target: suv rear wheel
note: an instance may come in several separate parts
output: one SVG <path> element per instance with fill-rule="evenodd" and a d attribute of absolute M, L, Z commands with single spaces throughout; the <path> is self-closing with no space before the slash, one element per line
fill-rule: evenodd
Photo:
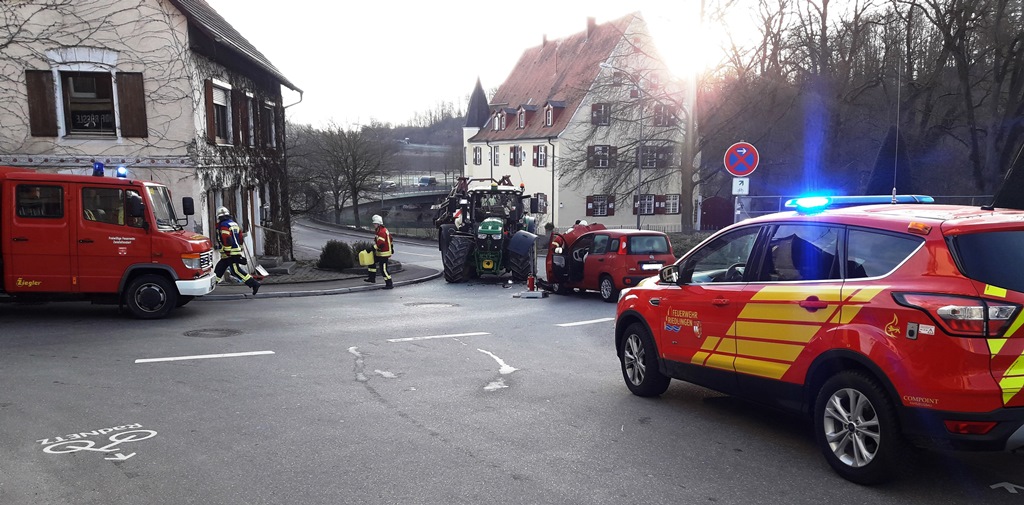
<path fill-rule="evenodd" d="M 860 484 L 876 484 L 884 482 L 894 477 L 899 467 L 900 458 L 905 454 L 906 444 L 900 431 L 895 411 L 886 393 L 879 383 L 862 372 L 854 371 L 843 371 L 828 380 L 819 392 L 815 404 L 815 436 L 821 451 L 832 468 L 845 479 Z"/>
<path fill-rule="evenodd" d="M 671 379 L 660 372 L 658 368 L 657 353 L 653 340 L 645 326 L 637 321 L 627 327 L 618 351 L 623 375 L 627 386 L 633 394 L 643 397 L 659 396 L 667 390 Z"/>

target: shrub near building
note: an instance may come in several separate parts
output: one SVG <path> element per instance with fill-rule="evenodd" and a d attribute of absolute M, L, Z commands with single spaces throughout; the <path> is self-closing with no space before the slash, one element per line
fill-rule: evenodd
<path fill-rule="evenodd" d="M 330 240 L 323 246 L 317 265 L 318 268 L 332 270 L 342 270 L 354 267 L 354 256 L 353 249 L 348 243 L 334 240 Z M 360 250 L 357 247 L 356 251 Z"/>

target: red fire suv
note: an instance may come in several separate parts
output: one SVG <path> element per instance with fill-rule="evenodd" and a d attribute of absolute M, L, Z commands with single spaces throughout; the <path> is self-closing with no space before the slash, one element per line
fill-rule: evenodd
<path fill-rule="evenodd" d="M 845 479 L 862 484 L 879 483 L 897 474 L 907 443 L 924 447 L 998 451 L 1024 448 L 1024 266 L 1024 211 L 929 204 L 883 204 L 821 210 L 817 209 L 780 213 L 744 221 L 717 232 L 658 275 L 621 294 L 617 309 L 615 343 L 626 385 L 637 396 L 656 396 L 665 392 L 673 378 L 813 417 L 816 440 L 830 466 Z"/>

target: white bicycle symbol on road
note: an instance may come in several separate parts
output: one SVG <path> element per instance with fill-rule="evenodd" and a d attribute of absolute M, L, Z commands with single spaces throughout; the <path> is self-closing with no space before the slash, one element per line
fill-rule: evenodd
<path fill-rule="evenodd" d="M 158 432 L 151 430 L 131 430 L 112 434 L 108 438 L 111 443 L 101 447 L 95 447 L 96 442 L 87 439 L 67 441 L 52 444 L 44 448 L 44 452 L 52 454 L 62 454 L 73 453 L 81 451 L 93 451 L 107 453 L 116 452 L 120 452 L 117 446 L 123 443 L 143 440 L 154 437 Z M 134 453 L 127 456 L 119 455 L 112 459 L 123 460 L 130 458 Z"/>

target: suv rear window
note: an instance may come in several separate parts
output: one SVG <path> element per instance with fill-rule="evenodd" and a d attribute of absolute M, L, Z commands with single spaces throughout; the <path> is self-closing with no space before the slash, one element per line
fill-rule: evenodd
<path fill-rule="evenodd" d="M 666 236 L 630 236 L 628 244 L 629 254 L 669 254 L 669 245 Z"/>
<path fill-rule="evenodd" d="M 954 256 L 964 275 L 974 280 L 1024 293 L 1024 265 L 1021 261 L 1021 251 L 1024 251 L 1024 231 L 1001 231 L 959 235 L 950 240 Z"/>
<path fill-rule="evenodd" d="M 848 238 L 847 255 L 847 271 L 846 278 L 850 279 L 882 276 L 891 272 L 919 248 L 925 239 L 916 236 L 900 235 L 860 229 L 850 229 Z"/>

